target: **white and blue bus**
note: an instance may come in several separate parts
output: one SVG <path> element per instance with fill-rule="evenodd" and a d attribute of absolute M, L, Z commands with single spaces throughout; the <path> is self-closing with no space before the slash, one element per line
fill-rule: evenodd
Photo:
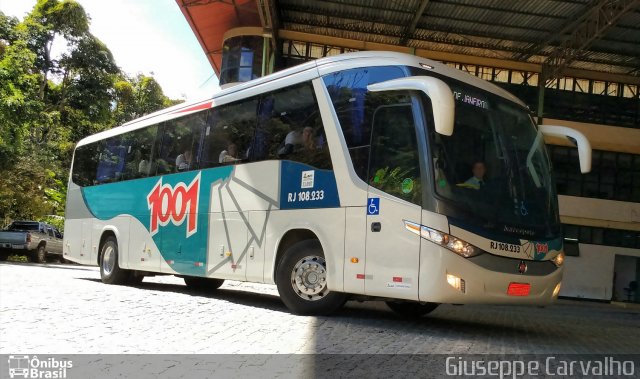
<path fill-rule="evenodd" d="M 99 265 L 102 281 L 111 284 L 134 283 L 149 275 L 169 274 L 183 277 L 188 286 L 199 289 L 216 289 L 226 280 L 276 284 L 283 302 L 293 313 L 325 314 L 340 308 L 348 298 L 385 300 L 398 313 L 416 316 L 426 314 L 441 303 L 548 304 L 558 297 L 563 269 L 563 248 L 557 198 L 542 134 L 568 137 L 578 145 L 582 171 L 590 169 L 590 147 L 583 134 L 558 126 L 536 126 L 525 104 L 499 87 L 439 63 L 414 56 L 387 52 L 360 52 L 321 59 L 226 89 L 204 101 L 175 106 L 81 140 L 75 150 L 68 186 L 63 256 L 80 264 Z"/>

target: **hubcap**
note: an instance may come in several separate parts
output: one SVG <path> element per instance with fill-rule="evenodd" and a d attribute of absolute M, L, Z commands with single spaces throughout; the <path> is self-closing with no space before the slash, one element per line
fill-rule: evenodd
<path fill-rule="evenodd" d="M 105 249 L 103 257 L 102 264 L 103 270 L 106 275 L 110 275 L 112 272 L 115 265 L 115 252 L 113 247 L 108 245 Z"/>
<path fill-rule="evenodd" d="M 302 298 L 306 300 L 313 301 L 319 300 L 326 296 L 328 292 L 326 282 L 326 262 L 323 257 L 313 256 L 308 256 L 298 261 L 292 271 L 291 280 L 294 291 Z"/>

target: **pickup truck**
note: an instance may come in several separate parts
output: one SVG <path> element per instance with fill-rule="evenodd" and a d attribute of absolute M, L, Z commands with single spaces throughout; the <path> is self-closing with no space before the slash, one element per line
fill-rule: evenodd
<path fill-rule="evenodd" d="M 9 255 L 19 255 L 26 256 L 31 262 L 46 263 L 48 258 L 62 258 L 63 236 L 54 226 L 45 223 L 32 221 L 15 221 L 9 225 L 7 229 L 0 232 L 0 261 L 5 261 Z"/>

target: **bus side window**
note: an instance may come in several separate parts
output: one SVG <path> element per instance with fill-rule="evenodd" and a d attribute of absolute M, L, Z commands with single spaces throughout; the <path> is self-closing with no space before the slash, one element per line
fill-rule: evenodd
<path fill-rule="evenodd" d="M 323 79 L 329 93 L 345 139 L 356 174 L 363 180 L 367 181 L 371 133 L 371 126 L 373 111 L 380 105 L 385 103 L 387 96 L 368 92 L 367 85 L 407 76 L 405 72 L 401 67 L 393 66 L 380 66 L 376 67 L 356 68 L 328 74 Z"/>
<path fill-rule="evenodd" d="M 170 157 L 173 140 L 174 139 L 167 122 L 160 124 L 154 147 L 154 152 L 152 162 L 153 167 L 155 170 L 155 175 L 164 175 L 172 172 L 173 167 Z"/>
<path fill-rule="evenodd" d="M 204 129 L 205 122 L 207 111 L 203 111 L 188 116 L 167 121 L 161 126 L 156 145 L 153 164 L 155 167 L 157 175 L 161 175 L 198 169 L 199 165 L 200 147 L 201 135 Z"/>
<path fill-rule="evenodd" d="M 124 169 L 125 159 L 127 148 L 121 144 L 121 136 L 116 136 L 102 141 L 101 146 L 99 160 L 96 177 L 98 183 L 110 183 L 122 180 L 122 176 Z"/>
<path fill-rule="evenodd" d="M 143 128 L 124 135 L 123 138 L 127 141 L 123 144 L 128 147 L 126 159 L 126 173 L 123 179 L 127 180 L 145 177 L 156 174 L 154 169 L 152 173 L 151 156 L 153 144 L 157 131 L 157 126 L 153 125 L 148 127 Z"/>
<path fill-rule="evenodd" d="M 257 99 L 253 98 L 221 106 L 211 109 L 204 131 L 204 140 L 202 152 L 202 168 L 215 167 L 222 165 L 237 164 L 249 161 L 254 135 L 256 120 Z"/>
<path fill-rule="evenodd" d="M 81 187 L 95 185 L 96 177 L 96 173 L 99 155 L 99 143 L 92 143 L 87 145 L 81 146 L 76 149 L 73 162 L 72 173 L 72 181 Z"/>
<path fill-rule="evenodd" d="M 331 169 L 331 161 L 318 106 L 310 83 L 303 83 L 271 93 L 262 96 L 258 112 L 258 122 L 254 144 L 253 160 L 283 159 L 301 162 L 320 169 Z"/>
<path fill-rule="evenodd" d="M 416 131 L 411 104 L 401 103 L 381 106 L 374 111 L 372 126 L 371 153 L 369 168 L 369 184 L 385 192 L 410 202 L 420 205 L 422 200 L 420 166 Z"/>

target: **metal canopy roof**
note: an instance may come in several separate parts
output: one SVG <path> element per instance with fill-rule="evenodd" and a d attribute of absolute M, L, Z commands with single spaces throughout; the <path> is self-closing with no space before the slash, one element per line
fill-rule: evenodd
<path fill-rule="evenodd" d="M 232 28 L 244 26 L 261 26 L 261 20 L 255 0 L 176 0 L 176 1 L 195 34 L 202 47 L 216 74 L 220 73 L 223 36 L 226 31 Z"/>
<path fill-rule="evenodd" d="M 640 75 L 640 0 L 534 0 L 522 1 L 486 0 L 255 0 L 252 11 L 254 23 L 260 15 L 258 26 L 312 34 L 421 49 L 539 64 L 544 67 L 548 77 L 558 76 L 566 67 L 633 76 L 635 82 Z M 221 22 L 218 12 L 212 10 L 226 7 L 240 12 L 249 5 L 246 0 L 177 0 L 209 56 L 212 51 L 210 47 L 217 44 L 208 41 L 218 40 L 221 48 L 223 31 L 206 28 L 212 16 Z M 238 16 L 236 26 L 249 25 Z M 270 24 L 266 24 L 262 12 L 269 15 Z M 189 6 L 189 3 L 206 5 Z"/>

